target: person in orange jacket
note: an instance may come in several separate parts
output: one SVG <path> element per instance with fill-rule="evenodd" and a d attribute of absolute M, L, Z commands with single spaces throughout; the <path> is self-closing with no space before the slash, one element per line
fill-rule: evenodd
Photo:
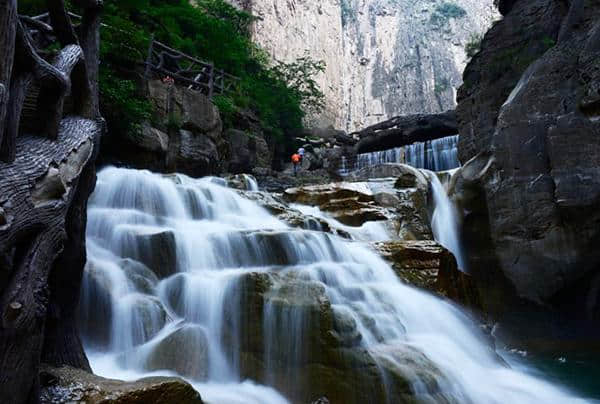
<path fill-rule="evenodd" d="M 297 174 L 298 168 L 302 158 L 301 158 L 300 154 L 296 153 L 294 153 L 291 157 L 292 162 L 293 166 L 294 175 L 296 176 Z"/>

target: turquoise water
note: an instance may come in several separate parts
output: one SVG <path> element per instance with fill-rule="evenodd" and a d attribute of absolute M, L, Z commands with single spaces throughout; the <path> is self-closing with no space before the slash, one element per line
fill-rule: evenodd
<path fill-rule="evenodd" d="M 565 386 L 575 392 L 584 397 L 600 401 L 600 354 L 575 353 L 563 354 L 559 353 L 547 354 L 529 354 L 514 350 L 512 351 L 505 351 L 501 354 L 512 366 L 523 369 L 527 369 L 530 373 L 537 374 L 546 380 Z"/>

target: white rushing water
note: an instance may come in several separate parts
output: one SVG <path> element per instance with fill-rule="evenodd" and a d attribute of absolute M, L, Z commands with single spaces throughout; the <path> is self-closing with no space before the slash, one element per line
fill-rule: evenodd
<path fill-rule="evenodd" d="M 359 242 L 349 242 L 321 232 L 291 229 L 254 203 L 208 179 L 194 180 L 181 175 L 166 177 L 145 171 L 108 168 L 99 173 L 97 187 L 90 201 L 87 235 L 88 259 L 82 293 L 82 336 L 94 371 L 105 377 L 129 379 L 158 374 L 179 374 L 191 381 L 208 403 L 287 403 L 286 397 L 272 388 L 246 380 L 240 375 L 244 359 L 240 353 L 240 342 L 247 340 L 242 323 L 250 308 L 236 303 L 241 280 L 250 272 L 267 274 L 274 280 L 263 309 L 262 326 L 264 338 L 264 383 L 269 384 L 277 375 L 295 385 L 294 365 L 309 355 L 305 337 L 311 323 L 302 310 L 279 305 L 287 280 L 306 286 L 306 294 L 298 293 L 297 299 L 311 301 L 316 290 L 329 300 L 334 313 L 342 313 L 354 321 L 361 336 L 359 344 L 373 354 L 382 365 L 397 362 L 396 350 L 410 348 L 425 355 L 439 370 L 437 397 L 442 401 L 465 403 L 565 403 L 584 402 L 556 386 L 505 366 L 489 347 L 476 325 L 456 306 L 399 282 L 389 265 Z M 415 392 L 427 392 L 427 383 L 419 372 L 407 373 Z M 283 354 L 288 368 L 276 375 L 276 356 Z M 405 361 L 397 367 L 407 370 Z"/>
<path fill-rule="evenodd" d="M 446 190 L 435 173 L 429 172 L 428 174 L 432 190 L 434 201 L 434 209 L 431 220 L 431 227 L 436 241 L 452 252 L 456 258 L 459 269 L 465 272 L 468 270 L 460 238 L 458 214 L 454 205 L 449 198 Z"/>
<path fill-rule="evenodd" d="M 366 222 L 359 227 L 345 225 L 337 220 L 327 213 L 322 211 L 317 207 L 298 204 L 291 204 L 291 208 L 298 210 L 304 214 L 322 219 L 327 222 L 333 228 L 341 229 L 350 235 L 352 240 L 369 242 L 374 241 L 387 241 L 392 239 L 390 230 L 386 225 L 387 222 L 383 221 L 370 221 Z M 321 227 L 316 227 L 312 230 L 321 230 Z M 311 228 L 311 226 L 304 226 L 307 228 Z"/>
<path fill-rule="evenodd" d="M 387 150 L 360 154 L 356 156 L 355 162 L 349 163 L 345 157 L 342 158 L 340 173 L 344 175 L 357 170 L 376 165 L 388 163 L 404 163 L 412 166 L 416 168 L 421 168 L 433 171 L 443 171 L 457 168 L 461 165 L 458 159 L 458 135 L 443 138 L 425 142 L 418 142 L 408 146 L 395 148 Z"/>

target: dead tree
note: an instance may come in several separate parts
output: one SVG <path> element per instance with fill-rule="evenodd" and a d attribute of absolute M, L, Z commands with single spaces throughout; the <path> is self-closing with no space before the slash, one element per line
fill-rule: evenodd
<path fill-rule="evenodd" d="M 15 42 L 17 26 L 17 15 L 16 0 L 0 0 L 0 156 L 2 155 L 6 116 L 9 103 L 10 90 L 15 48 Z"/>
<path fill-rule="evenodd" d="M 17 0 L 0 0 L 0 403 L 38 402 L 39 396 L 38 368 L 42 361 L 55 365 L 64 364 L 89 369 L 76 328 L 75 315 L 83 269 L 85 262 L 85 232 L 87 200 L 95 184 L 95 161 L 100 137 L 104 126 L 98 110 L 97 79 L 101 1 L 82 0 L 77 3 L 83 10 L 82 22 L 77 29 L 73 27 L 62 0 L 47 0 L 50 23 L 17 16 Z M 24 102 L 34 84 L 38 90 L 35 115 L 25 132 L 21 123 Z M 42 37 L 50 37 L 61 45 L 61 50 L 50 59 L 37 46 Z M 72 98 L 73 109 L 68 116 L 64 116 L 65 99 Z"/>

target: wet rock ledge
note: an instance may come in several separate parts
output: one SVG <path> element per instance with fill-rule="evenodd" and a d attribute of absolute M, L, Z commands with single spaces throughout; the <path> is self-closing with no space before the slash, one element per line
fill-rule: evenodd
<path fill-rule="evenodd" d="M 43 365 L 40 370 L 40 378 L 42 386 L 40 400 L 40 404 L 57 404 L 79 402 L 90 404 L 110 403 L 115 404 L 161 404 L 165 403 L 182 404 L 202 404 L 203 402 L 200 395 L 190 384 L 179 378 L 173 377 L 155 377 L 145 378 L 132 382 L 125 382 L 117 380 L 103 378 L 78 369 L 67 367 L 55 368 Z"/>

